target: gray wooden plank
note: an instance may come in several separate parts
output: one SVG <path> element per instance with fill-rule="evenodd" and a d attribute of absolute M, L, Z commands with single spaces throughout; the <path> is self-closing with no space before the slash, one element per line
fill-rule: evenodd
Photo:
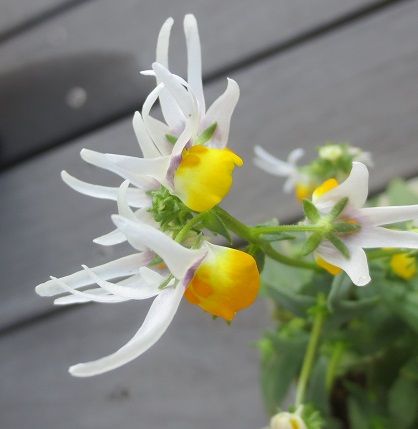
<path fill-rule="evenodd" d="M 73 138 L 118 116 L 122 115 L 142 102 L 147 80 L 138 78 L 139 69 L 148 68 L 154 59 L 155 42 L 161 23 L 172 14 L 178 21 L 174 32 L 172 58 L 174 66 L 180 66 L 185 58 L 181 19 L 186 12 L 195 12 L 199 20 L 204 52 L 204 73 L 208 75 L 283 42 L 304 32 L 366 5 L 387 2 L 356 0 L 343 1 L 317 0 L 314 4 L 308 0 L 263 0 L 261 4 L 250 0 L 181 1 L 159 0 L 155 1 L 135 0 L 103 0 L 99 2 L 89 2 L 51 20 L 0 45 L 1 62 L 0 67 L 0 132 L 0 166 L 14 163 L 24 157 Z M 71 104 L 72 94 L 82 93 L 82 103 Z M 25 117 L 25 127 L 19 126 Z"/>
<path fill-rule="evenodd" d="M 254 344 L 267 324 L 265 303 L 260 301 L 251 309 L 240 314 L 230 327 L 220 320 L 215 321 L 196 307 L 184 302 L 168 331 L 157 344 L 140 358 L 125 367 L 92 379 L 74 379 L 67 372 L 67 366 L 83 360 L 97 358 L 114 350 L 130 338 L 145 315 L 148 303 L 133 303 L 111 306 L 90 305 L 65 314 L 61 317 L 45 321 L 0 340 L 1 361 L 0 370 L 0 428 L 5 429 L 31 428 L 36 429 L 112 429 L 119 427 L 126 429 L 169 428 L 173 429 L 262 428 L 266 422 L 258 386 L 258 356 Z"/>
<path fill-rule="evenodd" d="M 35 17 L 47 12 L 53 8 L 64 5 L 70 1 L 67 0 L 3 0 L 0 5 L 0 34 L 9 31 L 13 28 Z"/>
<path fill-rule="evenodd" d="M 277 180 L 256 169 L 251 162 L 253 144 L 260 144 L 283 158 L 293 147 L 302 146 L 310 151 L 327 139 L 347 140 L 375 153 L 376 166 L 371 175 L 372 190 L 382 185 L 395 175 L 407 175 L 417 172 L 418 106 L 418 55 L 416 18 L 418 2 L 409 2 L 317 40 L 296 50 L 260 63 L 252 68 L 235 73 L 233 77 L 240 83 L 242 95 L 232 126 L 231 146 L 247 160 L 247 165 L 236 174 L 235 186 L 225 205 L 234 213 L 249 222 L 261 221 L 277 213 L 284 220 L 301 213 L 293 198 L 281 194 Z M 114 178 L 83 164 L 77 156 L 82 147 L 129 154 L 138 153 L 130 122 L 126 120 L 75 142 L 71 145 L 49 153 L 4 174 L 0 181 L 3 223 L 6 227 L 2 235 L 0 261 L 3 277 L 0 327 L 49 308 L 49 302 L 34 295 L 33 286 L 46 279 L 48 274 L 63 275 L 72 271 L 82 263 L 94 264 L 114 257 L 127 251 L 123 248 L 105 251 L 94 247 L 89 240 L 110 228 L 108 214 L 114 210 L 113 205 L 76 195 L 60 182 L 58 174 L 62 168 L 86 180 L 113 183 Z M 225 83 L 217 82 L 208 87 L 209 98 L 220 92 Z"/>

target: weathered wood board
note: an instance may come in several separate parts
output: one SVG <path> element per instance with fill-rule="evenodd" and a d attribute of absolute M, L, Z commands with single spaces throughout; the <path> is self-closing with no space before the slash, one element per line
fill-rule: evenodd
<path fill-rule="evenodd" d="M 60 317 L 47 320 L 3 338 L 0 342 L 1 363 L 0 368 L 0 428 L 5 429 L 31 428 L 36 429 L 113 429 L 117 427 L 128 429 L 171 428 L 171 429 L 262 428 L 267 422 L 260 399 L 258 377 L 258 353 L 254 344 L 267 325 L 268 312 L 264 302 L 260 301 L 252 308 L 240 314 L 231 327 L 220 320 L 214 321 L 196 307 L 184 302 L 165 336 L 150 350 L 137 360 L 122 368 L 92 379 L 74 379 L 67 372 L 67 366 L 88 359 L 93 359 L 112 352 L 133 335 L 146 313 L 148 303 L 132 303 L 112 306 L 90 305 L 64 314 Z"/>
<path fill-rule="evenodd" d="M 123 115 L 140 105 L 151 83 L 150 79 L 139 79 L 139 69 L 149 68 L 154 58 L 156 36 L 163 21 L 172 14 L 176 19 L 171 60 L 175 67 L 184 69 L 185 52 L 182 31 L 182 16 L 188 12 L 194 12 L 198 16 L 203 47 L 205 76 L 211 75 L 260 54 L 264 50 L 273 49 L 303 33 L 370 5 L 387 3 L 383 0 L 378 2 L 355 0 L 344 1 L 318 0 L 314 3 L 306 0 L 266 0 L 256 3 L 250 0 L 180 1 L 103 0 L 87 2 L 0 45 L 1 62 L 0 67 L 0 167 L 16 163 L 21 159 L 78 136 Z"/>
<path fill-rule="evenodd" d="M 280 181 L 261 172 L 251 164 L 253 144 L 261 144 L 282 158 L 294 147 L 303 146 L 310 152 L 327 138 L 347 140 L 375 153 L 376 166 L 371 175 L 372 190 L 380 187 L 395 175 L 410 175 L 418 172 L 418 121 L 418 55 L 416 18 L 418 3 L 412 2 L 376 15 L 281 56 L 275 57 L 233 75 L 241 85 L 242 95 L 232 126 L 231 147 L 246 158 L 246 166 L 236 173 L 235 186 L 225 206 L 245 221 L 256 222 L 278 214 L 283 220 L 301 213 L 292 197 L 282 195 Z M 0 181 L 4 230 L 2 237 L 0 258 L 3 276 L 0 322 L 0 327 L 49 309 L 50 303 L 35 296 L 32 286 L 46 279 L 49 274 L 62 275 L 75 270 L 82 262 L 92 266 L 128 251 L 124 248 L 113 250 L 94 247 L 90 240 L 112 227 L 108 215 L 115 211 L 114 205 L 80 196 L 65 187 L 59 178 L 59 170 L 64 169 L 81 178 L 102 183 L 115 183 L 115 179 L 82 163 L 77 154 L 82 147 L 104 151 L 131 154 L 138 153 L 130 122 L 126 120 L 81 139 L 68 146 L 50 152 L 3 174 Z M 221 91 L 226 83 L 222 80 L 207 87 L 210 98 Z"/>

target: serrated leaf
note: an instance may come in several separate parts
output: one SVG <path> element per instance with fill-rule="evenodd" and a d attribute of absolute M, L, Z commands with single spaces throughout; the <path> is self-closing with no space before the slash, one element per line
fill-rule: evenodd
<path fill-rule="evenodd" d="M 306 199 L 304 200 L 303 201 L 303 208 L 305 215 L 312 223 L 316 223 L 320 219 L 321 215 L 316 207 L 310 200 Z"/>

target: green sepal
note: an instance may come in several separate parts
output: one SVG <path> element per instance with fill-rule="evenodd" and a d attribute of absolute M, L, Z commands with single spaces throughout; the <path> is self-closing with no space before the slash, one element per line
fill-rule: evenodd
<path fill-rule="evenodd" d="M 303 200 L 303 209 L 306 217 L 313 223 L 317 223 L 319 220 L 321 216 L 318 210 L 314 204 L 310 201 L 310 200 L 307 199 Z"/>
<path fill-rule="evenodd" d="M 335 222 L 337 223 L 333 223 L 333 231 L 344 234 L 349 233 L 358 232 L 361 228 L 362 227 L 358 224 L 354 224 L 345 222 Z"/>
<path fill-rule="evenodd" d="M 250 245 L 246 250 L 246 252 L 254 258 L 256 262 L 259 272 L 262 272 L 264 268 L 265 262 L 265 254 L 264 252 L 259 246 L 255 245 Z"/>
<path fill-rule="evenodd" d="M 177 141 L 178 138 L 175 136 L 170 134 L 166 134 L 165 136 L 168 142 L 174 145 Z"/>
<path fill-rule="evenodd" d="M 214 211 L 210 210 L 204 214 L 201 221 L 201 225 L 214 233 L 222 236 L 232 245 L 232 239 L 230 234 L 227 228 L 222 220 Z"/>
<path fill-rule="evenodd" d="M 343 211 L 347 205 L 347 204 L 349 200 L 346 196 L 345 198 L 343 198 L 335 204 L 331 211 L 329 215 L 332 220 L 336 219 Z"/>
<path fill-rule="evenodd" d="M 327 233 L 327 238 L 334 246 L 346 259 L 350 259 L 350 252 L 348 248 L 345 244 L 337 235 L 333 233 L 329 233 L 328 235 Z"/>
<path fill-rule="evenodd" d="M 214 123 L 203 131 L 202 134 L 200 134 L 194 143 L 194 145 L 203 145 L 210 140 L 215 132 L 217 127 L 217 123 L 216 122 Z"/>
<path fill-rule="evenodd" d="M 313 252 L 320 244 L 323 238 L 323 234 L 320 232 L 315 232 L 307 239 L 303 245 L 301 250 L 300 253 L 303 257 Z"/>

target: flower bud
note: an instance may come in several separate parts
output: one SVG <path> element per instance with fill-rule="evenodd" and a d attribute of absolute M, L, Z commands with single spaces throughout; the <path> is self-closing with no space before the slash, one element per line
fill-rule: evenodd
<path fill-rule="evenodd" d="M 270 424 L 270 429 L 307 429 L 306 425 L 302 419 L 297 413 L 281 412 L 272 417 Z"/>

